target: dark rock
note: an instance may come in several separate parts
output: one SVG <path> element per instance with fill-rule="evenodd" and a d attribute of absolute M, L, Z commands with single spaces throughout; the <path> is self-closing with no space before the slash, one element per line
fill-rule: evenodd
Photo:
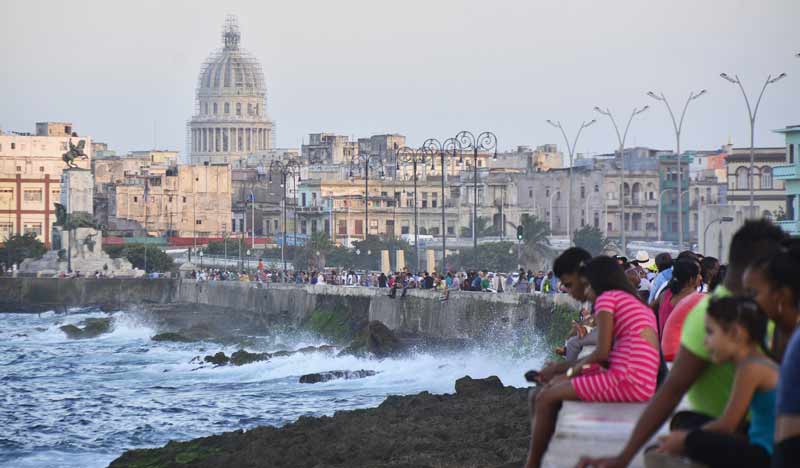
<path fill-rule="evenodd" d="M 398 353 L 404 349 L 400 341 L 388 327 L 380 321 L 370 321 L 355 338 L 346 349 L 339 354 L 345 355 L 349 354 L 356 355 L 372 354 L 377 357 L 386 357 Z"/>
<path fill-rule="evenodd" d="M 73 325 L 64 325 L 59 328 L 71 339 L 84 339 L 93 338 L 110 331 L 111 329 L 112 319 L 110 316 L 105 318 L 91 318 L 83 321 L 78 325 L 83 325 L 83 328 Z"/>
<path fill-rule="evenodd" d="M 324 382 L 336 379 L 347 379 L 345 380 L 365 378 L 376 375 L 378 372 L 371 370 L 359 370 L 355 371 L 339 370 L 334 371 L 330 371 L 318 373 L 307 374 L 300 377 L 299 383 L 305 383 L 310 384 Z"/>
<path fill-rule="evenodd" d="M 230 360 L 225 354 L 224 352 L 218 352 L 212 356 L 210 355 L 205 356 L 204 361 L 218 366 L 229 364 L 228 363 Z"/>
<path fill-rule="evenodd" d="M 484 379 L 472 379 L 469 375 L 456 380 L 455 386 L 456 394 L 469 397 L 479 396 L 487 394 L 494 394 L 502 392 L 504 388 L 503 384 L 497 376 L 491 376 Z"/>
<path fill-rule="evenodd" d="M 151 337 L 151 340 L 156 341 L 183 342 L 192 342 L 197 341 L 179 333 L 171 332 L 167 332 L 165 333 L 161 333 Z"/>
<path fill-rule="evenodd" d="M 267 426 L 226 433 L 183 442 L 172 442 L 161 448 L 130 450 L 110 464 L 110 468 L 129 468 L 151 466 L 198 468 L 253 466 L 295 467 L 300 468 L 326 467 L 371 468 L 430 467 L 447 468 L 466 467 L 506 467 L 523 465 L 530 439 L 530 423 L 528 411 L 528 389 L 517 389 L 500 385 L 503 390 L 467 396 L 461 394 L 433 395 L 426 392 L 409 396 L 390 396 L 377 408 L 337 412 L 332 416 L 315 418 L 302 416 L 295 422 L 279 427 Z M 497 388 L 493 378 L 489 388 Z"/>
<path fill-rule="evenodd" d="M 230 360 L 230 364 L 237 366 L 248 364 L 261 361 L 267 361 L 270 357 L 270 353 L 252 353 L 242 350 L 238 350 L 231 355 Z"/>

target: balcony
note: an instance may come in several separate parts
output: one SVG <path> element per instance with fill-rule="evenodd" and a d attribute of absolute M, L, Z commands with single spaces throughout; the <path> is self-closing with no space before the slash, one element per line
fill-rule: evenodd
<path fill-rule="evenodd" d="M 773 167 L 773 179 L 783 180 L 800 179 L 800 166 L 796 165 L 791 165 L 777 166 Z"/>

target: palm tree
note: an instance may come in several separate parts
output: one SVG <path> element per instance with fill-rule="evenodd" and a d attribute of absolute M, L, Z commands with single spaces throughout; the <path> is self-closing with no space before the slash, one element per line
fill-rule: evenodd
<path fill-rule="evenodd" d="M 539 264 L 544 263 L 549 260 L 553 253 L 549 241 L 549 237 L 551 233 L 549 224 L 534 215 L 527 214 L 523 214 L 520 219 L 520 223 L 523 228 L 523 248 L 521 260 L 523 264 Z"/>
<path fill-rule="evenodd" d="M 482 237 L 486 237 L 499 235 L 498 231 L 492 223 L 491 223 L 489 218 L 485 217 L 478 217 L 476 221 L 477 235 L 478 238 Z M 466 227 L 461 227 L 461 237 L 472 237 L 472 231 L 470 226 Z"/>

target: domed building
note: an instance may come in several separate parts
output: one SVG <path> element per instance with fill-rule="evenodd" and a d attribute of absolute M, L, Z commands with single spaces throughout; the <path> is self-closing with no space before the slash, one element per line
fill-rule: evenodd
<path fill-rule="evenodd" d="M 196 92 L 195 114 L 189 124 L 188 145 L 191 163 L 229 163 L 235 167 L 241 166 L 247 155 L 268 151 L 273 147 L 274 135 L 274 124 L 267 115 L 265 79 L 259 62 L 239 46 L 241 37 L 236 17 L 228 16 L 222 32 L 223 47 L 212 53 L 201 69 Z"/>

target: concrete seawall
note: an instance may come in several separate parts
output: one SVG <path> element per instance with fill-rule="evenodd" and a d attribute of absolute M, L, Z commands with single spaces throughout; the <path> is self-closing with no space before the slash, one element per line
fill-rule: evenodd
<path fill-rule="evenodd" d="M 442 301 L 438 292 L 422 290 L 409 290 L 405 298 L 389 298 L 386 289 L 354 287 L 269 284 L 265 285 L 243 282 L 200 282 L 188 280 L 0 278 L 0 311 L 40 310 L 79 306 L 99 306 L 107 308 L 122 308 L 130 305 L 189 303 L 232 311 L 245 318 L 247 324 L 257 329 L 268 328 L 279 324 L 299 326 L 307 322 L 315 311 L 345 310 L 356 320 L 379 320 L 394 330 L 425 334 L 445 338 L 468 338 L 475 339 L 540 328 L 548 323 L 555 305 L 560 303 L 574 305 L 566 295 L 548 295 L 507 293 L 499 294 L 453 291 L 448 300 Z"/>

